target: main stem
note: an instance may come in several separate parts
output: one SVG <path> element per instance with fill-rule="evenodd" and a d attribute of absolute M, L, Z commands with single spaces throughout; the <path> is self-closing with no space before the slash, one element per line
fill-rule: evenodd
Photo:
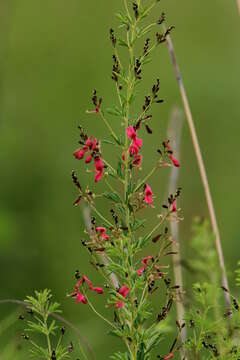
<path fill-rule="evenodd" d="M 47 315 L 44 315 L 44 323 L 46 334 L 47 343 L 48 347 L 49 357 L 49 360 L 52 354 L 51 343 L 50 339 L 48 326 L 47 321 Z"/>
<path fill-rule="evenodd" d="M 128 246 L 130 246 L 132 240 L 130 224 L 130 214 L 128 202 L 128 197 L 129 175 L 129 143 L 128 136 L 126 130 L 129 125 L 129 119 L 130 101 L 134 87 L 135 83 L 134 70 L 134 55 L 133 42 L 136 35 L 136 31 L 137 19 L 135 19 L 131 24 L 129 29 L 127 29 L 127 41 L 129 52 L 129 58 L 128 80 L 127 85 L 126 108 L 124 121 L 125 127 L 125 144 L 124 148 L 125 156 L 125 169 L 124 188 L 124 192 L 126 212 L 126 225 L 128 229 L 128 233 L 129 237 Z M 131 358 L 131 360 L 137 360 L 138 344 L 133 341 L 128 347 Z M 135 331 L 134 326 L 135 314 L 134 293 L 130 294 L 132 307 L 131 328 L 132 334 Z M 124 0 L 124 4 L 128 15 L 130 18 L 130 13 L 127 4 L 126 0 Z M 133 271 L 132 266 L 132 260 L 129 267 L 129 271 Z M 138 0 L 138 6 L 140 6 L 140 0 Z"/>

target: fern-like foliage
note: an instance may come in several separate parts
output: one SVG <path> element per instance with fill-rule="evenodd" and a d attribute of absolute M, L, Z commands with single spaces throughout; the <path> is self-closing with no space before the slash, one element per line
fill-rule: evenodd
<path fill-rule="evenodd" d="M 62 339 L 65 332 L 64 328 L 57 325 L 55 320 L 51 316 L 61 312 L 59 303 L 52 301 L 52 295 L 50 290 L 46 289 L 39 292 L 35 290 L 35 296 L 27 296 L 25 302 L 27 311 L 31 316 L 31 320 L 27 320 L 27 325 L 25 332 L 22 336 L 31 343 L 31 347 L 30 351 L 34 359 L 56 360 L 60 360 L 69 358 L 69 346 L 68 348 L 62 345 Z M 39 334 L 44 336 L 46 345 L 42 346 L 32 338 L 33 334 Z M 53 341 L 54 336 L 58 338 L 58 341 Z"/>
<path fill-rule="evenodd" d="M 240 345 L 239 341 L 240 317 L 238 299 L 231 295 L 232 304 L 230 309 L 226 309 L 224 302 L 224 292 L 229 291 L 221 286 L 220 277 L 220 271 L 214 246 L 214 238 L 210 230 L 210 227 L 207 221 L 202 221 L 196 220 L 193 228 L 194 236 L 193 234 L 192 247 L 197 258 L 193 257 L 189 263 L 195 273 L 195 277 L 199 281 L 193 285 L 193 296 L 190 301 L 189 309 L 185 315 L 188 337 L 184 344 L 186 350 L 190 359 L 204 359 L 208 360 L 216 358 L 222 360 L 235 360 L 240 359 Z M 240 271 L 238 268 L 236 282 L 239 287 L 240 281 Z"/>

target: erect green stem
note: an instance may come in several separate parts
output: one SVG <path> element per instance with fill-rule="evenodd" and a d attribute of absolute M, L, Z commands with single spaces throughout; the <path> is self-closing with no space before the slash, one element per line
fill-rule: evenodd
<path fill-rule="evenodd" d="M 149 173 L 137 186 L 134 190 L 134 192 L 138 191 L 146 182 L 154 173 L 156 171 L 157 167 L 155 166 Z"/>
<path fill-rule="evenodd" d="M 110 165 L 104 158 L 103 161 L 106 165 L 108 167 L 112 170 L 115 175 L 117 175 L 117 174 L 116 170 L 111 166 L 113 165 Z M 119 177 L 118 176 L 119 181 L 123 183 L 124 183 L 124 180 Z"/>
<path fill-rule="evenodd" d="M 141 56 L 140 61 L 141 62 L 142 62 L 144 58 L 152 52 L 157 46 L 157 41 L 147 52 L 147 54 Z"/>
<path fill-rule="evenodd" d="M 112 223 L 105 218 L 95 207 L 95 206 L 90 203 L 89 204 L 94 212 L 107 224 L 111 227 L 114 227 Z"/>
<path fill-rule="evenodd" d="M 106 184 L 113 193 L 116 193 L 115 189 L 113 188 L 106 178 L 105 177 L 105 182 Z"/>
<path fill-rule="evenodd" d="M 113 130 L 109 123 L 105 117 L 104 114 L 100 108 L 99 113 L 101 117 L 108 129 L 110 133 L 117 143 L 119 142 L 119 140 L 117 136 Z"/>
<path fill-rule="evenodd" d="M 83 290 L 84 295 L 86 298 L 90 307 L 94 313 L 107 323 L 109 325 L 116 330 L 117 329 L 115 325 L 112 323 L 106 318 L 95 309 L 95 308 L 89 300 L 89 298 L 87 296 L 85 291 Z"/>
<path fill-rule="evenodd" d="M 147 236 L 147 238 L 146 236 L 147 240 L 151 237 L 156 230 L 161 226 L 169 215 L 169 211 L 165 216 L 163 216 L 161 220 L 150 232 Z"/>
<path fill-rule="evenodd" d="M 52 354 L 51 343 L 49 333 L 48 325 L 47 321 L 48 317 L 46 313 L 43 318 L 44 325 L 45 327 L 45 331 L 47 342 L 48 349 L 49 355 L 49 360 Z"/>
<path fill-rule="evenodd" d="M 128 7 L 127 2 L 127 0 L 124 0 L 124 5 L 128 16 L 130 20 L 132 20 L 131 17 Z"/>

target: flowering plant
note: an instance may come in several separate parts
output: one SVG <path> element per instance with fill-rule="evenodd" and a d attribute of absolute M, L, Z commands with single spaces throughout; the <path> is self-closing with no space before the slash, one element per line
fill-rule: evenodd
<path fill-rule="evenodd" d="M 228 285 L 219 233 L 205 169 L 181 75 L 170 36 L 172 27 L 155 32 L 155 39 L 152 44 L 149 34 L 165 22 L 164 12 L 152 24 L 146 24 L 145 20 L 158 4 L 160 0 L 145 0 L 145 6 L 143 0 L 131 1 L 132 9 L 129 8 L 127 0 L 123 0 L 125 10 L 117 15 L 121 28 L 125 30 L 126 37 L 116 36 L 114 30 L 110 28 L 110 37 L 113 48 L 113 62 L 112 75 L 119 104 L 105 109 L 103 101 L 95 89 L 92 96 L 93 109 L 86 111 L 106 126 L 110 137 L 103 140 L 96 139 L 96 134 L 90 135 L 80 125 L 80 145 L 74 152 L 74 157 L 88 173 L 94 172 L 95 188 L 83 187 L 80 182 L 76 171 L 72 171 L 72 178 L 79 194 L 73 204 L 77 206 L 84 202 L 94 215 L 85 217 L 87 239 L 82 240 L 82 244 L 88 251 L 93 265 L 104 281 L 104 285 L 90 280 L 85 271 L 75 271 L 75 283 L 69 297 L 75 300 L 76 306 L 90 307 L 110 328 L 110 334 L 120 338 L 125 346 L 125 353 L 118 352 L 110 357 L 116 360 L 151 360 L 156 354 L 158 359 L 167 360 L 174 358 L 187 359 L 210 359 L 235 360 L 240 359 L 240 314 L 239 295 L 231 294 Z M 142 130 L 146 130 L 146 136 L 153 134 L 151 122 L 151 107 L 164 101 L 159 97 L 160 81 L 156 79 L 142 106 L 137 101 L 137 88 L 141 82 L 144 67 L 150 60 L 150 54 L 166 41 L 174 67 L 191 133 L 208 204 L 213 233 L 210 230 L 207 222 L 197 221 L 194 227 L 194 237 L 192 241 L 192 249 L 195 256 L 187 259 L 181 259 L 177 246 L 177 223 L 180 219 L 179 215 L 178 200 L 180 189 L 175 189 L 177 169 L 180 164 L 169 140 L 163 140 L 161 146 L 156 149 L 159 157 L 151 171 L 143 176 L 145 135 Z M 26 320 L 26 325 L 21 337 L 30 344 L 32 354 L 35 359 L 58 360 L 76 357 L 76 352 L 81 351 L 81 359 L 96 359 L 84 336 L 78 332 L 77 327 L 60 315 L 59 303 L 53 302 L 51 291 L 46 289 L 40 292 L 35 290 L 35 296 L 28 296 L 24 302 L 13 299 L 0 300 L 0 304 L 13 303 L 25 307 L 25 313 L 19 315 L 18 320 Z M 164 204 L 159 204 L 152 187 L 152 175 L 165 167 L 173 167 L 170 183 L 170 194 Z M 159 345 L 167 328 L 167 321 L 175 300 L 176 301 L 177 319 L 177 334 L 165 352 Z M 194 278 L 193 293 L 189 291 L 183 302 L 181 264 L 197 277 L 197 283 Z M 101 310 L 97 310 L 93 302 L 94 298 L 102 296 L 106 292 L 108 296 L 106 304 L 108 313 L 107 317 L 103 316 Z M 162 205 L 155 219 L 155 225 L 148 231 L 149 221 L 143 220 L 142 212 L 146 209 L 152 213 Z M 176 285 L 172 285 L 164 258 L 173 254 L 173 267 Z M 105 146 L 113 146 L 119 153 L 112 166 L 108 158 Z M 79 347 L 75 347 L 74 340 L 68 341 L 68 329 L 65 335 L 65 327 L 57 325 L 60 321 L 77 335 Z M 98 199 L 107 200 L 110 205 L 109 214 L 101 213 Z M 152 301 L 155 293 L 161 295 L 161 304 L 154 310 Z M 122 126 L 116 132 L 110 121 L 115 115 Z M 129 56 L 128 62 L 122 59 L 120 47 L 127 49 Z M 1 332 L 7 328 L 5 318 L 0 324 Z M 102 194 L 98 190 L 100 182 L 104 183 L 105 190 Z M 236 283 L 239 288 L 240 282 L 240 269 L 238 269 Z M 141 51 L 138 44 L 144 39 Z M 167 228 L 170 221 L 171 231 Z"/>
<path fill-rule="evenodd" d="M 148 233 L 144 228 L 145 221 L 138 214 L 149 206 L 154 212 L 154 206 L 158 207 L 151 185 L 151 177 L 159 169 L 171 166 L 179 167 L 179 163 L 175 156 L 168 140 L 163 141 L 161 147 L 156 149 L 160 158 L 146 177 L 141 177 L 143 162 L 142 150 L 144 146 L 143 129 L 149 137 L 153 132 L 150 124 L 152 117 L 150 112 L 153 105 L 164 102 L 159 98 L 160 82 L 158 78 L 152 87 L 150 95 L 146 95 L 144 103 L 141 108 L 137 105 L 137 111 L 133 110 L 133 104 L 136 103 L 137 87 L 141 81 L 144 67 L 150 60 L 150 56 L 166 39 L 173 27 L 169 27 L 165 32 L 157 31 L 151 47 L 149 33 L 164 22 L 165 18 L 164 12 L 151 24 L 146 24 L 145 19 L 160 1 L 156 0 L 146 6 L 139 0 L 132 3 L 132 13 L 126 0 L 124 0 L 124 12 L 117 14 L 121 28 L 125 29 L 126 39 L 116 36 L 114 30 L 110 28 L 110 37 L 113 48 L 113 61 L 112 76 L 115 86 L 119 104 L 104 110 L 102 99 L 94 89 L 92 100 L 94 108 L 86 112 L 103 121 L 110 135 L 110 140 L 102 142 L 93 135 L 89 135 L 80 125 L 80 147 L 74 151 L 74 157 L 88 166 L 94 162 L 94 179 L 96 184 L 103 181 L 107 189 L 103 194 L 97 194 L 95 189 L 83 188 L 74 170 L 72 174 L 73 181 L 79 194 L 74 202 L 76 206 L 85 200 L 95 215 L 90 219 L 91 225 L 88 230 L 89 239 L 82 242 L 90 253 L 92 262 L 107 284 L 108 300 L 106 305 L 114 310 L 114 317 L 112 321 L 102 316 L 93 306 L 90 291 L 100 295 L 104 293 L 103 287 L 95 287 L 87 276 L 77 271 L 75 275 L 76 279 L 74 290 L 70 295 L 83 305 L 89 305 L 111 328 L 111 333 L 123 340 L 126 347 L 126 353 L 116 353 L 112 359 L 150 359 L 152 352 L 162 339 L 161 323 L 166 319 L 176 296 L 176 286 L 172 286 L 166 268 L 163 264 L 163 257 L 169 254 L 169 247 L 173 242 L 168 230 L 167 221 L 179 221 L 177 203 L 180 192 L 178 188 L 175 194 L 170 194 L 160 213 L 156 219 L 156 224 Z M 166 294 L 165 303 L 156 315 L 152 317 L 151 304 L 152 294 L 163 284 Z M 116 166 L 109 164 L 105 149 L 106 143 L 117 148 L 119 154 Z M 111 205 L 110 219 L 101 213 L 96 203 L 98 198 L 107 198 Z M 118 116 L 123 128 L 119 132 L 115 133 L 108 116 Z M 118 52 L 120 47 L 125 47 L 129 54 L 128 65 L 124 66 Z M 161 354 L 157 357 L 167 360 L 174 356 L 176 340 L 167 354 Z M 154 254 L 145 255 L 144 251 L 151 242 L 157 245 Z M 137 42 L 145 38 L 142 51 L 135 56 Z M 179 324 L 179 333 L 183 325 Z"/>

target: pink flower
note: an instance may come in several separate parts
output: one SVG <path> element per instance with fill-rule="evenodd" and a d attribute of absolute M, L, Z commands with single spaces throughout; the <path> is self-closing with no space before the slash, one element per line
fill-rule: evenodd
<path fill-rule="evenodd" d="M 146 269 L 146 266 L 144 266 L 140 267 L 138 270 L 137 268 L 137 272 L 138 276 L 141 276 Z"/>
<path fill-rule="evenodd" d="M 130 140 L 131 138 L 132 142 L 129 149 L 129 152 L 131 156 L 136 155 L 138 154 L 139 150 L 142 146 L 143 142 L 142 139 L 141 139 L 137 137 L 137 133 L 133 126 L 129 126 L 126 130 L 126 132 Z"/>
<path fill-rule="evenodd" d="M 97 293 L 98 294 L 103 294 L 103 289 L 100 287 L 93 287 L 92 282 L 86 275 L 83 275 L 77 282 L 75 286 L 75 292 L 71 295 L 76 296 L 76 303 L 82 302 L 84 304 L 88 303 L 86 298 L 79 290 L 80 286 L 84 284 L 85 282 L 88 286 L 89 290 L 91 290 Z"/>
<path fill-rule="evenodd" d="M 103 175 L 104 163 L 102 159 L 98 156 L 97 155 L 94 159 L 95 171 L 96 169 L 95 176 L 95 182 L 99 182 L 101 179 Z"/>
<path fill-rule="evenodd" d="M 133 166 L 140 167 L 142 163 L 142 155 L 138 154 L 134 156 L 132 163 Z"/>
<path fill-rule="evenodd" d="M 130 146 L 129 148 L 129 152 L 131 156 L 136 155 L 138 154 L 139 150 L 138 146 L 133 142 Z"/>
<path fill-rule="evenodd" d="M 167 148 L 170 154 L 169 153 L 169 157 L 175 167 L 179 167 L 180 165 L 179 161 L 174 157 L 173 156 L 173 151 L 170 145 L 169 146 L 169 141 L 165 141 L 164 143 L 164 147 Z"/>
<path fill-rule="evenodd" d="M 176 205 L 176 202 L 174 201 L 173 200 L 172 206 L 172 210 L 170 211 L 175 212 L 177 211 Z"/>
<path fill-rule="evenodd" d="M 92 154 L 90 154 L 90 156 L 89 154 L 85 160 L 85 162 L 86 164 L 91 162 L 92 158 Z"/>
<path fill-rule="evenodd" d="M 84 158 L 85 154 L 89 151 L 91 152 L 87 157 L 85 160 L 86 165 L 87 164 L 91 162 L 94 155 L 95 175 L 95 182 L 99 182 L 102 178 L 103 175 L 104 163 L 99 154 L 99 144 L 97 139 L 93 137 L 88 137 L 82 149 L 77 150 L 72 154 L 76 157 L 75 158 L 79 160 Z"/>
<path fill-rule="evenodd" d="M 95 181 L 96 183 L 100 181 L 102 179 L 103 173 L 102 171 L 97 171 L 95 174 Z"/>
<path fill-rule="evenodd" d="M 106 230 L 107 232 L 106 228 L 102 227 L 96 227 L 96 231 L 99 232 L 100 237 L 104 238 L 104 240 L 109 240 L 109 235 L 106 234 Z"/>
<path fill-rule="evenodd" d="M 86 152 L 88 151 L 88 147 L 85 146 L 81 149 L 76 150 L 73 154 L 75 158 L 79 160 L 83 158 L 84 157 Z"/>
<path fill-rule="evenodd" d="M 94 158 L 95 169 L 98 171 L 102 171 L 104 168 L 104 163 L 100 157 L 98 156 Z"/>
<path fill-rule="evenodd" d="M 173 353 L 169 353 L 165 358 L 164 356 L 164 360 L 169 360 L 173 358 L 174 356 L 174 354 Z"/>
<path fill-rule="evenodd" d="M 153 193 L 151 187 L 147 184 L 146 183 L 145 191 L 145 195 L 144 199 L 145 203 L 149 204 L 147 205 L 152 205 L 153 201 Z"/>
<path fill-rule="evenodd" d="M 154 259 L 153 256 L 146 256 L 148 257 L 144 257 L 142 260 L 142 263 L 146 265 L 148 265 L 148 263 L 149 261 Z"/>
<path fill-rule="evenodd" d="M 97 149 L 98 142 L 96 138 L 90 137 L 85 141 L 85 145 L 88 146 L 89 150 L 93 150 L 92 151 Z"/>
<path fill-rule="evenodd" d="M 100 287 L 93 287 L 92 290 L 96 292 L 98 294 L 103 294 L 103 289 Z"/>
<path fill-rule="evenodd" d="M 132 157 L 134 154 L 137 155 L 139 151 L 142 146 L 143 142 L 141 138 L 136 137 L 132 142 L 131 146 L 129 148 L 129 152 Z"/>
<path fill-rule="evenodd" d="M 119 294 L 125 298 L 126 298 L 130 291 L 130 289 L 125 285 L 123 285 L 118 291 Z M 120 309 L 123 308 L 124 304 L 124 302 L 120 300 L 117 300 L 115 304 L 116 307 Z"/>
<path fill-rule="evenodd" d="M 125 299 L 130 291 L 130 289 L 125 285 L 123 285 L 118 291 L 118 293 L 124 297 Z"/>
<path fill-rule="evenodd" d="M 96 227 L 96 231 L 100 233 L 100 235 L 104 234 L 107 230 L 105 229 L 107 228 L 103 227 L 99 226 L 100 227 Z"/>
<path fill-rule="evenodd" d="M 78 292 L 77 291 L 76 300 L 76 304 L 80 302 L 84 304 L 87 304 L 87 300 L 86 298 L 82 293 Z"/>
<path fill-rule="evenodd" d="M 86 275 L 83 275 L 82 278 L 82 283 L 86 282 L 88 285 L 91 290 L 92 288 L 92 284 L 91 279 L 90 281 Z"/>
<path fill-rule="evenodd" d="M 138 146 L 136 147 L 141 148 L 143 144 L 143 140 L 137 137 L 136 137 L 134 141 L 135 146 Z"/>
<path fill-rule="evenodd" d="M 126 132 L 128 136 L 131 140 L 135 140 L 137 136 L 137 134 L 133 126 L 129 126 L 126 130 Z"/>
<path fill-rule="evenodd" d="M 124 304 L 124 302 L 119 300 L 115 303 L 115 306 L 120 309 L 123 308 Z"/>
<path fill-rule="evenodd" d="M 146 269 L 148 265 L 149 261 L 154 259 L 153 256 L 146 256 L 148 257 L 144 257 L 141 262 L 142 262 L 143 266 L 138 269 L 137 268 L 137 272 L 138 276 L 141 276 Z"/>
<path fill-rule="evenodd" d="M 168 157 L 170 158 L 172 162 L 175 167 L 180 167 L 180 165 L 179 161 L 175 158 L 174 158 L 172 154 Z"/>

